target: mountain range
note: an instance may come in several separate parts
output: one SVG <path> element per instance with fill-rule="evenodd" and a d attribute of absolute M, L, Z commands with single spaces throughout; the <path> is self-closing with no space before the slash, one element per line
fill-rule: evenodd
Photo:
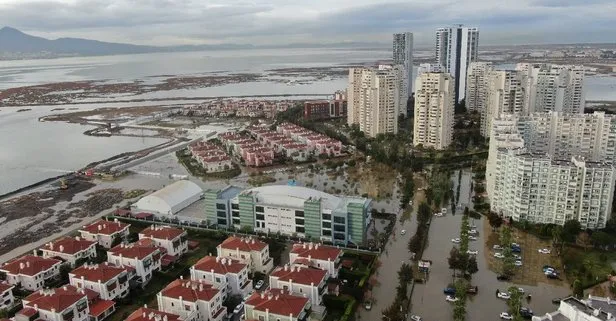
<path fill-rule="evenodd" d="M 258 46 L 247 44 L 190 45 L 174 46 L 149 46 L 107 42 L 78 38 L 60 38 L 52 40 L 27 34 L 17 29 L 9 27 L 5 27 L 0 30 L 0 56 L 10 57 L 29 56 L 43 54 L 47 57 L 52 56 L 82 56 L 128 54 L 162 52 L 238 49 L 273 48 L 308 48 L 331 47 L 351 47 L 355 48 L 364 47 L 372 48 L 384 47 L 383 43 L 370 43 L 350 42 L 330 44 L 301 43 L 282 45 Z"/>

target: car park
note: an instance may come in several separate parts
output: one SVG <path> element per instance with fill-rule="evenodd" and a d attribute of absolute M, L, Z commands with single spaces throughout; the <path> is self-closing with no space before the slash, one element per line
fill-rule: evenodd
<path fill-rule="evenodd" d="M 445 299 L 448 302 L 457 302 L 459 299 L 457 297 L 449 295 L 447 295 Z"/>
<path fill-rule="evenodd" d="M 510 299 L 510 294 L 506 292 L 498 292 L 497 295 L 497 297 L 503 299 L 507 300 Z"/>
<path fill-rule="evenodd" d="M 513 316 L 506 312 L 502 312 L 501 314 L 500 312 L 500 318 L 506 320 L 513 320 Z"/>

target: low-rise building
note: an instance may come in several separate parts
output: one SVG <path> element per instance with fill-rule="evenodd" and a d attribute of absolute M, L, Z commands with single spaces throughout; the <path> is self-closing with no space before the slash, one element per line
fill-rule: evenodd
<path fill-rule="evenodd" d="M 41 249 L 44 258 L 60 258 L 69 263 L 72 267 L 76 267 L 78 261 L 86 261 L 96 257 L 96 242 L 87 240 L 80 237 L 64 237 L 55 241 L 45 244 Z"/>
<path fill-rule="evenodd" d="M 574 297 L 569 297 L 561 300 L 557 311 L 540 316 L 533 316 L 532 321 L 588 321 L 616 321 L 616 301 L 612 300 L 609 298 L 590 296 L 587 299 L 581 300 Z"/>
<path fill-rule="evenodd" d="M 91 224 L 83 226 L 83 228 L 79 230 L 81 236 L 84 240 L 96 242 L 101 246 L 108 249 L 128 239 L 130 224 L 121 223 L 116 219 L 112 222 L 103 220 L 99 220 Z"/>
<path fill-rule="evenodd" d="M 129 266 L 135 268 L 136 278 L 137 282 L 144 286 L 151 280 L 153 272 L 161 270 L 161 259 L 165 250 L 148 242 L 138 242 L 130 244 L 120 244 L 111 249 L 107 253 L 107 261 L 118 266 Z"/>
<path fill-rule="evenodd" d="M 106 300 L 113 300 L 126 297 L 129 292 L 129 282 L 136 270 L 132 267 L 128 267 L 117 266 L 106 262 L 101 264 L 85 264 L 81 266 L 69 273 L 69 279 L 70 285 L 80 289 L 88 289 L 98 293 L 101 299 Z"/>
<path fill-rule="evenodd" d="M 201 280 L 205 280 L 222 290 L 224 301 L 230 293 L 230 295 L 239 295 L 243 297 L 247 295 L 252 289 L 252 282 L 248 277 L 248 265 L 239 261 L 239 260 L 223 257 L 206 256 L 198 261 L 190 270 L 191 274 L 191 279 L 196 281 Z"/>
<path fill-rule="evenodd" d="M 299 244 L 294 244 L 289 254 L 290 261 L 289 262 L 294 265 L 300 265 L 320 269 L 327 271 L 328 277 L 337 278 L 340 267 L 340 263 L 342 254 L 342 250 L 336 247 L 323 245 L 316 243 L 297 243 Z"/>
<path fill-rule="evenodd" d="M 252 237 L 246 238 L 231 236 L 221 243 L 217 248 L 217 256 L 236 259 L 247 264 L 252 273 L 257 272 L 268 274 L 273 268 L 273 260 L 269 254 L 269 245 L 266 243 Z"/>
<path fill-rule="evenodd" d="M 13 307 L 15 303 L 15 299 L 13 294 L 13 290 L 15 286 L 6 282 L 0 282 L 0 310 L 7 309 L 9 309 Z"/>
<path fill-rule="evenodd" d="M 159 309 L 164 312 L 175 314 L 187 319 L 198 321 L 221 321 L 226 315 L 227 308 L 223 304 L 222 292 L 211 284 L 204 281 L 196 281 L 179 279 L 172 282 L 157 294 L 157 301 Z"/>
<path fill-rule="evenodd" d="M 269 275 L 269 284 L 271 289 L 282 289 L 285 291 L 289 291 L 294 294 L 308 297 L 313 305 L 320 305 L 322 301 L 322 296 L 327 293 L 328 288 L 326 280 L 327 278 L 327 271 L 313 268 L 302 268 L 299 266 L 294 266 L 284 265 L 286 266 L 277 268 Z"/>
<path fill-rule="evenodd" d="M 53 279 L 59 276 L 60 268 L 62 261 L 57 259 L 45 258 L 32 255 L 26 255 L 6 263 L 0 267 L 0 272 L 6 274 L 6 280 L 9 284 L 24 288 L 25 289 L 31 291 L 36 291 L 44 287 L 46 281 Z"/>
<path fill-rule="evenodd" d="M 279 289 L 271 289 L 259 293 L 255 293 L 245 301 L 245 318 L 263 321 L 277 321 L 281 320 L 290 321 L 310 321 L 311 303 L 309 299 L 303 296 L 294 295 Z"/>
<path fill-rule="evenodd" d="M 127 317 L 125 321 L 189 321 L 177 315 L 160 311 L 155 309 L 148 308 L 146 306 L 140 308 L 136 310 Z"/>
<path fill-rule="evenodd" d="M 184 230 L 167 226 L 160 226 L 154 225 L 139 232 L 139 239 L 150 238 L 156 246 L 164 248 L 167 254 L 178 257 L 187 252 L 188 248 L 188 242 L 186 238 L 187 232 Z"/>
<path fill-rule="evenodd" d="M 23 320 L 22 316 L 29 317 L 25 320 L 35 320 L 56 321 L 60 320 L 67 321 L 84 321 L 88 320 L 90 311 L 87 296 L 85 290 L 76 288 L 72 286 L 65 286 L 55 289 L 40 290 L 33 293 L 22 300 L 23 308 L 14 319 L 19 320 Z"/>

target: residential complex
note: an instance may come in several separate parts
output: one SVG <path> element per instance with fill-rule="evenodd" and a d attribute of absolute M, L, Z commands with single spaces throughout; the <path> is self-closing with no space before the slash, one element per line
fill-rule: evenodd
<path fill-rule="evenodd" d="M 479 32 L 478 28 L 466 27 L 462 25 L 452 27 L 440 28 L 436 30 L 436 59 L 438 64 L 442 67 L 442 71 L 449 73 L 453 78 L 455 82 L 455 102 L 459 102 L 465 98 L 466 88 L 467 70 L 470 63 L 477 61 L 479 40 Z"/>
<path fill-rule="evenodd" d="M 14 306 L 15 302 L 15 298 L 13 294 L 13 290 L 15 287 L 15 285 L 9 283 L 4 281 L 0 281 L 0 311 L 4 309 L 10 309 Z"/>
<path fill-rule="evenodd" d="M 212 284 L 222 291 L 224 301 L 230 295 L 239 295 L 244 298 L 253 288 L 253 283 L 248 277 L 249 270 L 248 265 L 237 259 L 222 257 L 206 256 L 199 260 L 195 265 L 190 268 L 191 279 L 195 281 L 204 280 Z"/>
<path fill-rule="evenodd" d="M 454 82 L 452 76 L 446 73 L 422 73 L 417 79 L 416 83 L 414 121 L 414 129 L 413 144 L 416 146 L 420 145 L 427 148 L 444 149 L 451 145 L 453 131 L 454 109 Z"/>
<path fill-rule="evenodd" d="M 423 63 L 419 65 L 417 72 L 416 78 L 420 76 L 421 74 L 429 72 L 441 72 L 442 67 L 439 64 Z"/>
<path fill-rule="evenodd" d="M 211 284 L 205 281 L 199 281 L 185 280 L 181 278 L 170 283 L 161 291 L 157 295 L 158 308 L 163 312 L 178 315 L 186 320 L 197 321 L 222 321 L 226 314 L 227 308 L 222 305 L 223 301 L 222 292 Z"/>
<path fill-rule="evenodd" d="M 224 196 L 218 191 L 206 191 L 206 214 L 210 222 L 227 223 L 226 227 L 232 226 L 237 228 L 248 227 L 260 232 L 275 233 L 294 235 L 341 244 L 353 243 L 362 245 L 366 240 L 366 230 L 371 220 L 371 199 L 336 196 L 312 189 L 298 186 L 284 186 L 277 185 L 259 187 L 246 190 L 239 193 L 228 193 L 228 197 L 234 196 L 231 200 L 219 197 Z"/>
<path fill-rule="evenodd" d="M 189 321 L 175 314 L 163 312 L 158 310 L 149 308 L 147 306 L 141 307 L 133 312 L 127 317 L 125 321 Z"/>
<path fill-rule="evenodd" d="M 488 161 L 486 171 L 487 189 L 492 211 L 521 220 L 542 223 L 563 224 L 568 220 L 578 220 L 584 228 L 596 229 L 603 228 L 610 217 L 616 177 L 616 171 L 613 165 L 616 152 L 616 117 L 602 113 L 570 115 L 551 112 L 533 114 L 529 116 L 503 115 L 493 121 Z"/>
<path fill-rule="evenodd" d="M 237 117 L 260 118 L 274 118 L 279 112 L 283 112 L 294 106 L 298 102 L 291 100 L 268 100 L 258 99 L 254 100 L 236 99 L 214 99 L 197 105 L 193 105 L 182 109 L 181 112 L 183 115 L 194 116 L 219 117 Z"/>
<path fill-rule="evenodd" d="M 210 142 L 199 141 L 192 144 L 188 147 L 188 151 L 191 155 L 203 168 L 208 173 L 214 173 L 227 171 L 233 168 L 233 164 L 230 157 L 227 154 L 222 148 L 215 144 Z"/>
<path fill-rule="evenodd" d="M 64 237 L 57 240 L 47 243 L 41 249 L 44 258 L 60 258 L 65 261 L 66 261 L 73 267 L 75 267 L 78 261 L 86 261 L 96 257 L 96 242 L 83 239 L 80 237 Z"/>
<path fill-rule="evenodd" d="M 90 312 L 87 295 L 84 290 L 75 288 L 71 286 L 66 286 L 56 289 L 42 290 L 34 292 L 22 300 L 23 308 L 18 314 L 16 318 L 20 316 L 24 316 L 31 320 L 39 320 L 54 321 L 59 320 L 82 321 L 87 320 Z"/>
<path fill-rule="evenodd" d="M 293 321 L 306 321 L 310 319 L 312 305 L 310 301 L 307 297 L 294 295 L 280 289 L 271 289 L 258 293 L 254 293 L 245 303 L 245 316 L 247 320 L 278 321 L 278 320 Z"/>
<path fill-rule="evenodd" d="M 398 117 L 406 107 L 406 102 L 408 97 L 404 97 L 404 90 L 400 90 L 404 87 L 404 67 L 397 65 L 393 66 L 379 66 L 379 68 L 351 68 L 349 71 L 349 83 L 347 92 L 348 100 L 348 112 L 347 123 L 349 126 L 355 124 L 359 125 L 359 129 L 368 137 L 374 137 L 378 134 L 384 134 L 388 133 L 395 134 L 398 132 Z"/>
<path fill-rule="evenodd" d="M 81 237 L 85 240 L 95 242 L 101 246 L 108 249 L 128 239 L 130 224 L 122 223 L 116 220 L 112 222 L 103 220 L 99 220 L 83 227 L 79 230 Z"/>
<path fill-rule="evenodd" d="M 401 96 L 407 99 L 413 92 L 413 35 L 410 31 L 403 33 L 397 33 L 393 35 L 393 64 L 402 66 L 404 69 L 404 73 L 403 77 L 404 81 L 404 85 L 401 92 Z M 402 114 L 407 115 L 406 102 L 400 106 Z"/>
<path fill-rule="evenodd" d="M 340 262 L 342 254 L 342 250 L 336 247 L 324 245 L 317 243 L 299 243 L 294 244 L 289 254 L 289 262 L 293 265 L 299 265 L 307 267 L 321 269 L 327 272 L 327 277 L 337 278 L 340 267 Z"/>
<path fill-rule="evenodd" d="M 152 240 L 157 247 L 165 248 L 167 254 L 173 256 L 180 256 L 188 251 L 188 242 L 186 238 L 187 232 L 184 230 L 168 226 L 161 226 L 153 225 L 139 232 L 139 240 L 148 239 Z"/>
<path fill-rule="evenodd" d="M 230 236 L 217 247 L 217 256 L 221 258 L 228 258 L 237 260 L 248 265 L 251 273 L 258 272 L 266 274 L 273 270 L 273 260 L 269 254 L 269 245 L 266 243 L 251 237 L 243 238 L 232 236 Z"/>
<path fill-rule="evenodd" d="M 489 74 L 493 69 L 492 64 L 488 62 L 471 62 L 468 67 L 467 74 L 466 84 L 465 105 L 468 111 L 471 112 L 475 111 L 481 113 L 486 108 L 487 98 L 487 87 Z"/>
<path fill-rule="evenodd" d="M 304 296 L 310 299 L 313 305 L 320 305 L 322 302 L 322 296 L 327 293 L 327 271 L 313 268 L 303 268 L 299 266 L 292 266 L 286 265 L 283 267 L 278 267 L 269 275 L 269 284 L 271 289 L 281 289 L 286 292 L 300 296 Z"/>
<path fill-rule="evenodd" d="M 117 266 L 129 266 L 135 269 L 136 276 L 136 280 L 141 286 L 145 286 L 151 279 L 154 271 L 157 271 L 161 269 L 161 259 L 164 254 L 164 249 L 153 245 L 151 242 L 144 242 L 140 241 L 132 244 L 120 244 L 111 249 L 107 253 L 107 261 Z"/>
<path fill-rule="evenodd" d="M 46 282 L 58 277 L 60 272 L 61 260 L 51 258 L 47 258 L 31 255 L 26 255 L 3 264 L 0 268 L 0 272 L 6 274 L 6 280 L 9 284 L 22 287 L 27 290 L 32 291 L 36 291 L 45 287 Z"/>
<path fill-rule="evenodd" d="M 113 300 L 126 297 L 129 292 L 129 281 L 134 275 L 135 269 L 131 267 L 117 266 L 106 262 L 99 264 L 85 264 L 75 269 L 69 273 L 69 281 L 72 286 L 79 289 L 87 289 L 98 293 L 101 299 L 108 300 Z"/>
<path fill-rule="evenodd" d="M 266 146 L 247 136 L 232 132 L 220 133 L 218 137 L 219 138 L 229 153 L 230 154 L 238 157 L 244 165 L 251 167 L 258 167 L 269 166 L 274 163 L 275 151 L 274 149 Z"/>
<path fill-rule="evenodd" d="M 305 101 L 304 106 L 304 110 L 303 115 L 304 119 L 309 119 L 313 120 L 326 119 L 338 118 L 347 116 L 347 100 L 345 91 L 336 91 L 333 98 L 334 99 L 324 100 Z"/>

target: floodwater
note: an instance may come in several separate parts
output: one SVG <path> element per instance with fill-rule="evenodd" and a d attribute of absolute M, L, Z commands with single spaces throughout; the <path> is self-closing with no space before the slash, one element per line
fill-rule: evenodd
<path fill-rule="evenodd" d="M 456 215 L 447 214 L 443 217 L 434 217 L 430 229 L 428 245 L 422 258 L 433 261 L 427 283 L 415 285 L 412 301 L 412 313 L 421 316 L 425 320 L 430 321 L 453 320 L 453 305 L 445 300 L 443 290 L 453 281 L 452 272 L 449 268 L 447 260 L 452 246 L 451 239 L 459 236 L 462 215 L 461 215 L 464 204 L 470 204 L 471 190 L 471 171 L 463 171 L 461 183 L 460 202 L 463 206 L 457 211 Z M 475 296 L 470 295 L 466 306 L 467 314 L 467 320 L 478 321 L 495 321 L 500 319 L 499 314 L 507 310 L 506 301 L 496 298 L 495 293 L 497 289 L 503 291 L 513 284 L 496 280 L 496 274 L 488 269 L 487 261 L 484 256 L 484 235 L 480 233 L 477 241 L 471 241 L 468 249 L 480 251 L 477 257 L 479 271 L 472 277 L 472 284 L 478 286 L 480 292 Z M 566 296 L 571 292 L 566 288 L 556 287 L 540 283 L 538 286 L 532 286 L 522 285 L 526 293 L 532 294 L 532 299 L 528 305 L 523 299 L 524 306 L 530 307 L 537 316 L 557 310 L 557 306 L 550 303 L 553 298 Z M 485 219 L 471 220 L 471 224 L 475 224 L 479 232 L 483 231 L 483 224 L 489 224 Z M 457 171 L 452 177 L 452 181 L 457 185 L 458 177 Z"/>

